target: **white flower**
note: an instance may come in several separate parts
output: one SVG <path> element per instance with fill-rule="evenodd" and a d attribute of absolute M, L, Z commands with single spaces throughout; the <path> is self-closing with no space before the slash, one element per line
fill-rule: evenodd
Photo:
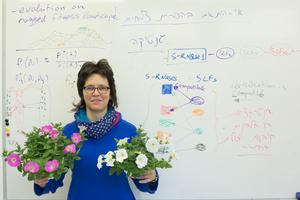
<path fill-rule="evenodd" d="M 128 159 L 128 156 L 127 151 L 123 148 L 121 149 L 120 149 L 115 152 L 116 154 L 116 161 L 120 162 L 121 164 L 127 157 Z"/>
<path fill-rule="evenodd" d="M 159 147 L 159 141 L 158 143 L 157 139 L 153 138 L 151 138 L 147 140 L 146 145 L 147 151 L 151 152 L 152 153 L 156 153 L 158 151 Z"/>
<path fill-rule="evenodd" d="M 173 150 L 170 154 L 170 159 L 176 159 L 177 157 L 175 150 L 174 152 Z"/>
<path fill-rule="evenodd" d="M 100 170 L 102 167 L 102 162 L 98 162 L 97 164 L 97 168 Z"/>
<path fill-rule="evenodd" d="M 104 156 L 105 159 L 112 158 L 112 156 L 115 154 L 111 151 L 107 152 Z"/>
<path fill-rule="evenodd" d="M 172 146 L 169 144 L 163 144 L 165 145 L 160 145 L 159 150 L 158 148 L 158 153 L 165 154 L 167 154 L 171 152 Z"/>
<path fill-rule="evenodd" d="M 148 158 L 143 154 L 139 154 L 136 158 L 135 164 L 136 163 L 138 168 L 142 168 L 146 166 L 148 161 Z"/>
<path fill-rule="evenodd" d="M 98 160 L 97 164 L 97 168 L 100 170 L 102 168 L 102 164 L 104 161 L 103 160 L 103 156 L 101 155 L 100 154 L 98 158 L 97 162 Z"/>
<path fill-rule="evenodd" d="M 99 155 L 98 159 L 98 163 L 101 162 L 102 163 L 103 162 L 103 158 L 105 158 L 101 155 Z"/>
<path fill-rule="evenodd" d="M 117 144 L 117 146 L 125 145 L 128 141 L 129 138 L 125 137 L 127 138 L 120 139 Z"/>
<path fill-rule="evenodd" d="M 107 158 L 105 160 L 106 163 L 106 166 L 111 167 L 115 166 L 114 165 L 114 161 L 116 160 L 111 157 Z"/>

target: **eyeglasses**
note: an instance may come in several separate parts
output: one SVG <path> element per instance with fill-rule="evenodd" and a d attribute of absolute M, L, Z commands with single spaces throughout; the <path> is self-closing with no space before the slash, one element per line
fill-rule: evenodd
<path fill-rule="evenodd" d="M 87 85 L 89 86 L 84 86 L 83 88 L 87 93 L 92 94 L 94 93 L 97 88 L 98 93 L 102 94 L 106 94 L 108 91 L 109 89 L 110 91 L 110 87 L 102 85 L 101 85 L 97 87 L 92 85 Z"/>

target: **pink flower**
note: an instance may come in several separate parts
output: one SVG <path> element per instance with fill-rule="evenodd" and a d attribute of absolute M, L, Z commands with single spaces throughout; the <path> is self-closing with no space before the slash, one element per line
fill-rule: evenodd
<path fill-rule="evenodd" d="M 52 172 L 56 170 L 59 166 L 59 164 L 58 160 L 50 160 L 46 163 L 45 168 L 45 170 L 48 172 Z"/>
<path fill-rule="evenodd" d="M 10 165 L 12 167 L 18 167 L 20 165 L 21 161 L 21 159 L 19 155 L 15 153 L 11 153 L 11 154 L 7 156 L 7 161 L 8 165 Z"/>
<path fill-rule="evenodd" d="M 78 133 L 73 133 L 71 137 L 71 138 L 73 142 L 73 143 L 77 144 L 81 142 L 81 135 Z"/>
<path fill-rule="evenodd" d="M 75 153 L 76 152 L 76 148 L 75 144 L 69 144 L 71 145 L 67 145 L 64 150 L 64 152 L 65 154 L 70 153 Z"/>
<path fill-rule="evenodd" d="M 88 128 L 83 125 L 79 125 L 78 127 L 80 130 L 80 132 L 82 132 Z"/>
<path fill-rule="evenodd" d="M 49 133 L 53 130 L 53 126 L 50 124 L 46 125 L 45 125 L 40 128 L 40 131 L 44 133 Z"/>
<path fill-rule="evenodd" d="M 24 166 L 24 170 L 25 172 L 29 172 L 33 173 L 33 174 L 38 172 L 39 170 L 39 165 L 35 162 L 29 161 L 31 162 L 29 162 Z"/>
<path fill-rule="evenodd" d="M 50 137 L 53 139 L 54 139 L 58 138 L 59 132 L 57 130 L 53 129 L 50 133 Z"/>

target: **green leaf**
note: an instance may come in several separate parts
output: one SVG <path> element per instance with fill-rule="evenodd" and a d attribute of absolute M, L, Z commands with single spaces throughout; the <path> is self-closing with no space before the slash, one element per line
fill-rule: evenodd
<path fill-rule="evenodd" d="M 111 167 L 109 171 L 109 174 L 110 176 L 113 175 L 116 171 L 117 170 L 113 167 Z"/>
<path fill-rule="evenodd" d="M 118 176 L 122 174 L 121 173 L 124 171 L 121 169 L 117 168 L 116 171 L 116 173 Z"/>
<path fill-rule="evenodd" d="M 34 174 L 30 173 L 29 172 L 28 179 L 30 181 L 34 180 Z"/>

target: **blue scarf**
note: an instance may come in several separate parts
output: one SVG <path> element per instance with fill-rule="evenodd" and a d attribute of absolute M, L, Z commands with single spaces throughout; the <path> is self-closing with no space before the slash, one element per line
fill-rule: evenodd
<path fill-rule="evenodd" d="M 76 112 L 74 116 L 76 121 L 77 126 L 84 126 L 87 128 L 84 132 L 88 139 L 89 138 L 100 139 L 108 133 L 112 127 L 116 124 L 120 117 L 120 113 L 117 112 L 113 109 L 109 109 L 103 118 L 102 118 L 98 121 L 94 122 L 91 122 L 88 118 L 85 109 L 81 109 Z"/>

